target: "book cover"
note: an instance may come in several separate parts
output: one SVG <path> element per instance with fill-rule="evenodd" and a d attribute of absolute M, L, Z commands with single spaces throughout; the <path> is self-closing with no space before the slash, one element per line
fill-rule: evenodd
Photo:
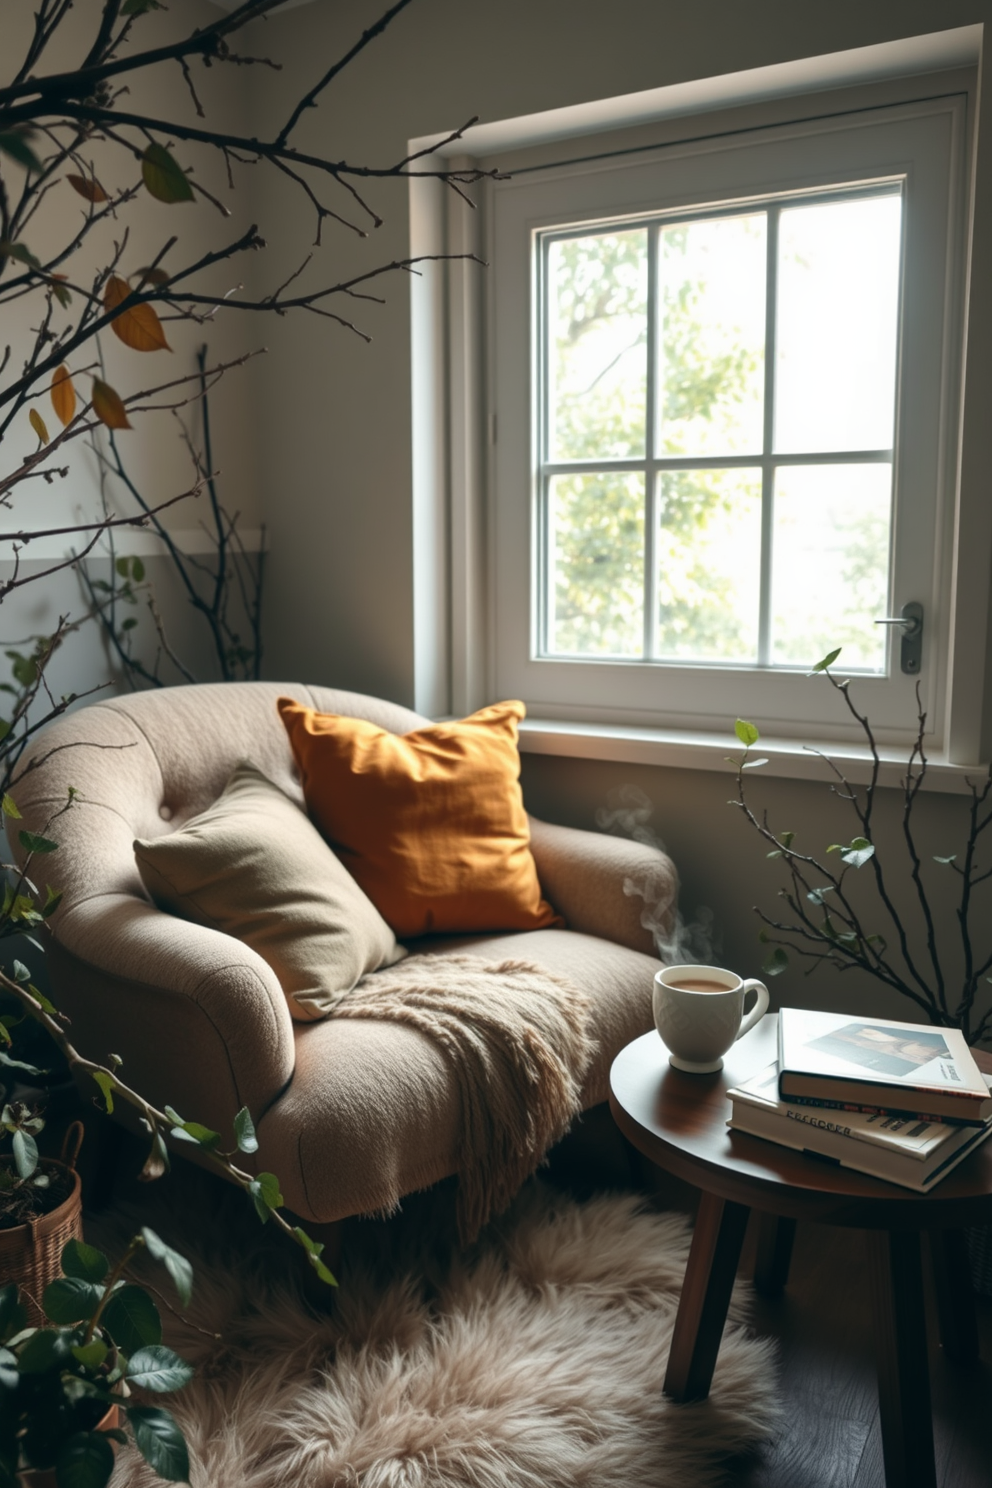
<path fill-rule="evenodd" d="M 779 1096 L 786 1100 L 822 1100 L 981 1124 L 992 1114 L 992 1096 L 960 1031 L 871 1018 L 786 1008 L 779 1017 Z"/>

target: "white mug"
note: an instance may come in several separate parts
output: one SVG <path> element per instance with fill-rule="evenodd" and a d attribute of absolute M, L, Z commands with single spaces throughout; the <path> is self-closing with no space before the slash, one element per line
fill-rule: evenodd
<path fill-rule="evenodd" d="M 764 984 L 754 979 L 745 980 L 732 971 L 708 966 L 680 965 L 666 968 L 654 974 L 653 1011 L 656 1028 L 669 1051 L 670 1062 L 675 1068 L 692 1073 L 711 1073 L 723 1068 L 723 1056 L 733 1043 L 751 1029 L 769 1008 L 769 994 Z M 755 1004 L 745 1018 L 743 1013 L 745 997 L 752 989 L 756 994 Z"/>

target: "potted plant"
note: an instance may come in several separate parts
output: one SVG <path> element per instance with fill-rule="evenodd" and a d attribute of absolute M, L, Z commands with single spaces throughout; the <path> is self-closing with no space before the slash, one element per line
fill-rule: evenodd
<path fill-rule="evenodd" d="M 902 781 L 901 847 L 887 844 L 883 855 L 875 838 L 875 812 L 882 762 L 873 728 L 852 697 L 850 679 L 839 679 L 832 671 L 840 652 L 837 648 L 816 664 L 809 675 L 827 679 L 858 726 L 868 750 L 869 781 L 859 789 L 832 758 L 818 750 L 834 776 L 830 789 L 846 810 L 851 826 L 820 851 L 807 851 L 796 830 L 776 831 L 748 802 L 748 772 L 767 762 L 750 754 L 760 737 L 754 724 L 738 718 L 734 729 L 745 750 L 736 760 L 737 796 L 733 803 L 768 846 L 767 857 L 781 862 L 788 879 L 778 894 L 784 908 L 777 918 L 754 906 L 762 925 L 759 938 L 771 948 L 761 971 L 766 977 L 781 974 L 795 955 L 812 971 L 826 965 L 840 972 L 857 969 L 908 999 L 933 1025 L 960 1029 L 971 1046 L 992 1042 L 992 948 L 987 887 L 992 881 L 992 868 L 979 857 L 992 821 L 992 770 L 966 784 L 971 798 L 963 840 L 932 857 L 933 868 L 927 870 L 917 831 L 917 804 L 928 770 L 925 742 L 926 715 L 917 683 L 917 727 Z M 930 871 L 953 875 L 959 880 L 952 956 L 941 932 L 927 882 Z M 992 1294 L 992 1231 L 983 1230 L 970 1237 L 975 1284 Z M 899 877 L 912 884 L 913 917 L 899 909 L 892 887 Z M 864 877 L 872 889 L 865 910 Z M 856 881 L 863 892 L 851 893 Z"/>
<path fill-rule="evenodd" d="M 175 1482 L 189 1481 L 189 1458 L 184 1436 L 168 1409 L 143 1403 L 133 1392 L 159 1394 L 178 1390 L 192 1378 L 193 1368 L 163 1344 L 161 1318 L 151 1294 L 127 1276 L 128 1266 L 142 1250 L 166 1267 L 182 1305 L 189 1305 L 193 1272 L 187 1260 L 146 1227 L 133 1238 L 114 1268 L 102 1251 L 71 1238 L 61 1250 L 61 1274 L 47 1285 L 41 1299 L 45 1318 L 32 1326 L 15 1283 L 0 1289 L 0 1485 L 4 1488 L 105 1488 L 114 1468 L 114 1444 L 131 1440 L 160 1478 Z"/>

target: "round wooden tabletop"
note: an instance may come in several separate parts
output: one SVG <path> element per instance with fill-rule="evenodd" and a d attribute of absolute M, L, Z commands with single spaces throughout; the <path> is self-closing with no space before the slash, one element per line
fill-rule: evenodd
<path fill-rule="evenodd" d="M 612 1065 L 610 1103 L 616 1122 L 634 1146 L 666 1171 L 715 1196 L 777 1215 L 869 1229 L 942 1229 L 992 1221 L 992 1137 L 925 1195 L 804 1156 L 801 1152 L 726 1127 L 732 1106 L 726 1092 L 760 1071 L 777 1057 L 777 1016 L 768 1015 L 729 1051 L 721 1073 L 693 1076 L 669 1065 L 667 1050 L 656 1031 L 643 1035 L 623 1049 Z M 992 1056 L 975 1056 L 985 1072 L 992 1070 Z"/>

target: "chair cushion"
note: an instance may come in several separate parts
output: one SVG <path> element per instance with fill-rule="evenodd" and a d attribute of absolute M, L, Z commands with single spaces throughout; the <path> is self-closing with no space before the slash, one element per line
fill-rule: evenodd
<path fill-rule="evenodd" d="M 525 712 L 521 703 L 503 703 L 481 710 L 463 721 L 433 725 L 399 736 L 364 720 L 317 712 L 286 698 L 278 703 L 298 763 L 310 816 L 387 921 L 401 937 L 427 933 L 533 929 L 562 923 L 543 899 L 529 843 L 529 827 L 520 789 L 516 725 Z"/>
<path fill-rule="evenodd" d="M 309 1021 L 326 1017 L 365 973 L 393 963 L 404 954 L 392 931 L 298 806 L 253 766 L 242 762 L 214 804 L 170 835 L 134 842 L 135 855 L 143 881 L 159 908 L 243 940 L 266 961 L 278 977 L 294 1020 Z"/>
<path fill-rule="evenodd" d="M 431 1185 L 454 1173 L 462 1113 L 457 1084 L 441 1048 L 416 1029 L 397 1023 L 332 1018 L 297 1030 L 295 1075 L 288 1089 L 264 1116 L 258 1128 L 267 1167 L 278 1173 L 288 1206 L 312 1222 L 329 1222 L 352 1214 L 389 1212 L 404 1195 Z M 591 1001 L 590 1033 L 599 1046 L 582 1088 L 585 1109 L 606 1099 L 611 1062 L 626 1043 L 650 1029 L 653 978 L 661 963 L 651 956 L 583 934 L 551 929 L 478 939 L 433 939 L 416 947 L 437 955 L 477 955 L 496 962 L 511 957 L 539 965 L 572 981 Z"/>

